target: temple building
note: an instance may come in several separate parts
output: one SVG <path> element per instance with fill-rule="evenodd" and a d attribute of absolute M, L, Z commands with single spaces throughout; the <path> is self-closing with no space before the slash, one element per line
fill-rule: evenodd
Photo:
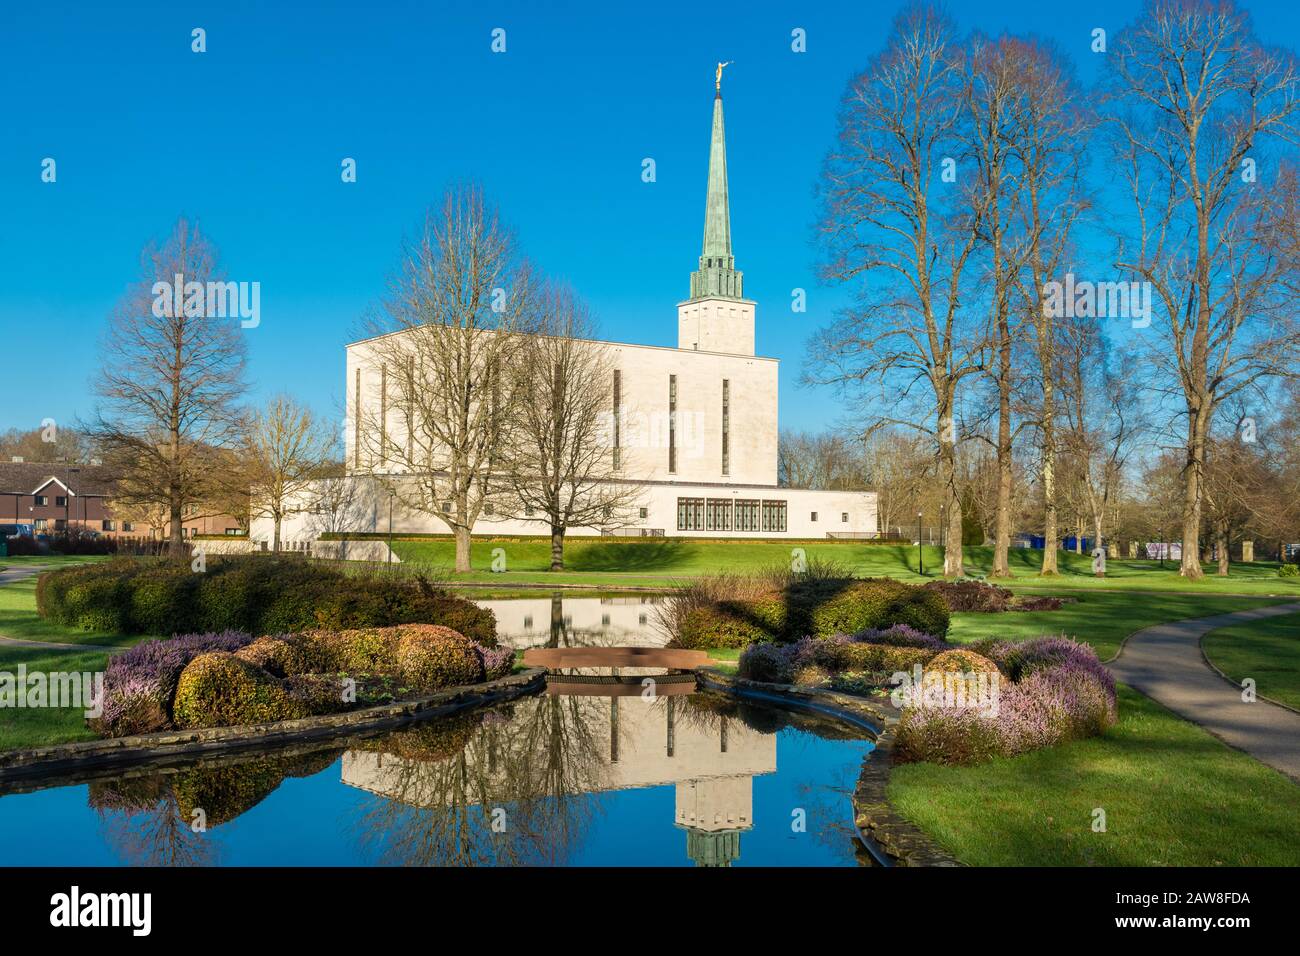
<path fill-rule="evenodd" d="M 713 100 L 702 251 L 689 278 L 688 297 L 677 304 L 677 347 L 599 342 L 612 367 L 607 393 L 613 427 L 609 451 L 618 481 L 635 487 L 638 501 L 618 528 L 569 528 L 569 534 L 774 538 L 874 537 L 878 531 L 875 493 L 797 489 L 778 486 L 778 359 L 755 355 L 756 302 L 744 296 L 744 273 L 737 268 L 732 244 L 723 102 L 719 83 Z M 322 532 L 388 532 L 391 497 L 375 484 L 385 478 L 383 464 L 365 460 L 361 428 L 375 423 L 388 434 L 401 427 L 375 338 L 349 343 L 346 356 L 347 411 L 346 438 L 349 514 L 324 520 L 312 499 L 324 497 L 315 489 L 304 497 L 303 511 L 286 522 L 281 534 L 290 544 L 316 541 Z M 542 515 L 504 509 L 480 516 L 473 534 L 546 535 L 550 529 Z M 398 504 L 391 520 L 394 533 L 447 533 L 449 528 L 434 515 L 404 509 Z M 257 520 L 250 535 L 255 543 L 271 540 L 270 521 Z"/>

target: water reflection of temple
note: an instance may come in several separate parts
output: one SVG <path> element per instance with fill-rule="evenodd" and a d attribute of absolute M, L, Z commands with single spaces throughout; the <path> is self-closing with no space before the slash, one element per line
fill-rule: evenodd
<path fill-rule="evenodd" d="M 675 789 L 675 825 L 687 832 L 686 852 L 700 866 L 728 865 L 740 855 L 740 835 L 753 826 L 752 777 L 776 771 L 776 735 L 753 730 L 740 720 L 693 709 L 689 698 L 665 696 L 648 701 L 638 697 L 590 697 L 558 699 L 581 714 L 582 731 L 588 739 L 604 743 L 590 754 L 590 764 L 580 775 L 572 795 L 673 785 Z M 411 806 L 439 806 L 446 800 L 445 790 L 421 786 L 420 762 L 386 753 L 352 749 L 342 756 L 342 782 Z M 496 759 L 491 767 L 477 766 L 472 772 L 500 775 L 518 772 L 514 762 Z M 482 763 L 489 751 L 466 747 L 463 759 Z M 519 781 L 500 781 L 499 793 L 519 793 Z M 529 702 L 529 706 L 547 706 L 547 698 Z"/>
<path fill-rule="evenodd" d="M 656 625 L 656 611 L 661 599 L 654 594 L 595 597 L 572 597 L 557 593 L 544 597 L 477 600 L 478 605 L 494 612 L 499 640 L 517 649 L 544 645 L 565 646 L 576 644 L 612 646 L 625 645 L 655 646 L 663 644 L 667 638 Z"/>

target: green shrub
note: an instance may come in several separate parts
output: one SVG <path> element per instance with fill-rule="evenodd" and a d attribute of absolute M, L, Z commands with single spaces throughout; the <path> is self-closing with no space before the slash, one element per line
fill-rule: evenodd
<path fill-rule="evenodd" d="M 327 646 L 313 635 L 286 635 L 261 638 L 235 652 L 237 656 L 266 670 L 276 677 L 291 677 L 306 674 L 340 670 L 336 658 Z"/>
<path fill-rule="evenodd" d="M 345 630 L 421 623 L 447 626 L 487 647 L 496 647 L 495 615 L 471 602 L 437 589 L 421 578 L 350 574 L 324 564 L 273 556 L 213 557 L 202 574 L 192 571 L 188 562 L 123 558 L 99 564 L 47 572 L 37 582 L 37 605 L 42 618 L 80 628 L 166 635 L 176 633 L 235 630 L 256 635 L 298 633 L 320 629 Z"/>
<path fill-rule="evenodd" d="M 409 625 L 380 628 L 358 628 L 335 632 L 321 631 L 313 632 L 308 636 L 322 643 L 335 668 L 350 673 L 394 673 L 398 668 L 398 646 L 404 630 L 418 625 Z"/>
<path fill-rule="evenodd" d="M 887 578 L 857 580 L 845 587 L 837 594 L 816 604 L 811 608 L 812 634 L 816 636 L 828 636 L 835 633 L 854 633 L 868 629 L 884 629 L 894 625 L 903 624 L 939 638 L 945 637 L 949 627 L 949 610 L 941 594 Z"/>
<path fill-rule="evenodd" d="M 1300 576 L 1300 565 L 1287 563 L 1280 566 L 1277 573 L 1281 577 L 1293 577 Z"/>
<path fill-rule="evenodd" d="M 926 666 L 928 670 L 944 672 L 965 673 L 998 673 L 997 665 L 991 660 L 973 651 L 965 649 L 953 649 L 941 653 L 933 657 Z"/>
<path fill-rule="evenodd" d="M 195 595 L 198 588 L 198 576 L 187 567 L 168 564 L 147 569 L 133 576 L 126 590 L 129 595 L 129 632 L 167 635 L 192 632 L 197 618 Z"/>
<path fill-rule="evenodd" d="M 740 602 L 722 605 L 695 608 L 684 614 L 674 641 L 675 646 L 686 648 L 719 647 L 744 647 L 750 644 L 772 639 L 773 634 L 771 630 L 745 614 Z"/>
<path fill-rule="evenodd" d="M 825 653 L 819 645 L 818 654 L 826 653 L 828 666 L 833 670 L 880 672 L 910 671 L 917 664 L 926 665 L 937 653 L 931 649 L 899 647 L 867 643 L 833 644 L 825 642 Z"/>
<path fill-rule="evenodd" d="M 309 714 L 307 707 L 288 693 L 281 683 L 261 668 L 228 652 L 213 652 L 199 655 L 187 665 L 179 680 L 173 707 L 174 722 L 181 728 L 195 728 L 251 724 L 301 718 Z"/>
<path fill-rule="evenodd" d="M 447 687 L 474 683 L 480 680 L 482 675 L 480 660 L 470 639 L 450 629 L 429 625 L 410 625 L 402 627 L 397 652 L 398 671 L 402 679 L 415 689 L 428 692 Z"/>
<path fill-rule="evenodd" d="M 818 575 L 805 576 L 769 574 L 744 579 L 725 575 L 700 581 L 670 597 L 660 618 L 674 646 L 692 648 L 716 646 L 743 647 L 762 641 L 789 642 L 807 636 L 825 637 L 904 625 L 942 639 L 949 627 L 949 611 L 941 594 L 887 578 L 859 579 L 825 571 Z"/>

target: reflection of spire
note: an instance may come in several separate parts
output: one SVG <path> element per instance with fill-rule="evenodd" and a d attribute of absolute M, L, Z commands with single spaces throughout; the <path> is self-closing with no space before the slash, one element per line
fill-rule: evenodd
<path fill-rule="evenodd" d="M 733 830 L 709 832 L 700 831 L 692 828 L 687 830 L 687 854 L 698 867 L 729 867 L 740 855 L 740 838 L 741 830 Z"/>
<path fill-rule="evenodd" d="M 752 828 L 752 777 L 746 775 L 684 781 L 676 785 L 676 826 L 687 830 L 687 854 L 699 866 L 729 866 L 740 854 L 740 833 Z"/>

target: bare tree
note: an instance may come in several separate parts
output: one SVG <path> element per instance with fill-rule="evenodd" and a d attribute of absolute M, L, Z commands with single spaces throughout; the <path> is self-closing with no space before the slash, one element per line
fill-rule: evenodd
<path fill-rule="evenodd" d="M 231 446 L 240 436 L 241 418 L 238 402 L 245 390 L 245 343 L 239 332 L 238 318 L 213 315 L 210 302 L 201 294 L 191 298 L 191 282 L 202 288 L 221 279 L 215 246 L 193 225 L 181 218 L 162 245 L 150 244 L 143 253 L 141 275 L 115 308 L 101 349 L 102 367 L 94 387 L 101 401 L 88 431 L 114 471 L 125 478 L 117 496 L 124 505 L 165 505 L 170 523 L 170 547 L 175 554 L 183 551 L 182 520 L 188 506 L 203 499 L 221 473 L 212 467 L 212 450 Z M 168 293 L 181 275 L 185 288 Z"/>
<path fill-rule="evenodd" d="M 992 441 L 996 459 L 997 477 L 992 538 L 994 545 L 992 576 L 1010 577 L 1009 557 L 1014 467 L 1012 442 L 1026 423 L 1013 420 L 1013 399 L 1020 375 L 1013 354 L 1021 332 L 1013 300 L 1017 276 L 1028 248 L 1023 236 L 1015 230 L 1022 169 L 1017 136 L 1024 128 L 1025 95 L 1020 82 L 1023 54 L 1021 41 L 1005 36 L 995 41 L 975 36 L 963 64 L 963 108 L 968 116 L 961 128 L 965 156 L 976 169 L 969 204 L 976 217 L 988 278 L 988 336 L 994 352 L 988 375 L 997 397 L 996 434 Z"/>
<path fill-rule="evenodd" d="M 1018 82 L 1024 98 L 1015 135 L 1021 166 L 1020 195 L 1017 210 L 1026 247 L 1025 261 L 1018 276 L 1019 296 L 1031 333 L 1031 344 L 1039 393 L 1033 418 L 1037 426 L 1043 515 L 1044 550 L 1040 572 L 1044 576 L 1058 573 L 1057 544 L 1059 537 L 1057 503 L 1057 363 L 1058 333 L 1053 311 L 1046 304 L 1047 283 L 1059 280 L 1062 264 L 1071 246 L 1072 231 L 1088 207 L 1080 176 L 1083 151 L 1079 147 L 1095 125 L 1095 116 L 1082 104 L 1083 94 L 1060 52 L 1036 40 L 1020 47 Z"/>
<path fill-rule="evenodd" d="M 1274 192 L 1253 180 L 1270 175 L 1270 149 L 1296 139 L 1295 117 L 1300 106 L 1300 78 L 1293 55 L 1263 47 L 1251 33 L 1247 16 L 1229 0 L 1149 0 L 1140 19 L 1118 37 L 1113 46 L 1110 100 L 1114 113 L 1118 158 L 1133 197 L 1132 234 L 1120 240 L 1115 265 L 1150 285 L 1163 334 L 1151 357 L 1166 371 L 1184 423 L 1184 447 L 1181 575 L 1196 579 L 1203 575 L 1199 556 L 1206 444 L 1217 405 L 1267 378 L 1294 371 L 1298 338 L 1295 323 L 1282 294 L 1293 268 L 1285 255 L 1285 231 L 1295 226 L 1280 219 Z"/>
<path fill-rule="evenodd" d="M 874 416 L 873 427 L 896 423 L 933 436 L 938 477 L 943 489 L 947 526 L 944 573 L 951 576 L 963 574 L 961 518 L 955 417 L 962 380 L 982 371 L 987 340 L 962 310 L 963 281 L 979 238 L 983 214 L 979 190 L 960 194 L 944 176 L 956 168 L 945 161 L 963 118 L 958 44 L 952 23 L 932 6 L 911 6 L 896 18 L 885 50 L 851 83 L 841 110 L 839 142 L 824 164 L 822 229 L 829 253 L 823 272 L 830 280 L 858 283 L 858 302 L 813 341 L 817 367 L 808 378 L 858 389 L 870 381 L 881 386 L 876 401 L 891 411 Z"/>
<path fill-rule="evenodd" d="M 636 486 L 620 481 L 613 442 L 613 361 L 605 345 L 594 340 L 593 322 L 585 306 L 566 288 L 549 286 L 537 294 L 536 331 L 522 343 L 514 386 L 519 390 L 516 425 L 504 469 L 518 502 L 516 508 L 526 515 L 535 512 L 551 526 L 551 570 L 562 570 L 565 533 L 572 527 L 611 528 L 627 520 L 640 499 Z"/>
<path fill-rule="evenodd" d="M 1142 434 L 1140 401 L 1132 376 L 1125 374 L 1127 356 L 1114 361 L 1096 317 L 1075 317 L 1061 320 L 1057 378 L 1060 383 L 1065 426 L 1061 449 L 1068 457 L 1066 473 L 1076 504 L 1076 551 L 1082 552 L 1082 526 L 1085 514 L 1090 520 L 1096 547 L 1103 544 L 1106 518 L 1122 485 L 1126 465 Z"/>
<path fill-rule="evenodd" d="M 429 212 L 421 235 L 406 246 L 400 271 L 382 314 L 366 323 L 368 375 L 379 386 L 355 397 L 352 469 L 377 476 L 404 507 L 434 516 L 454 534 L 457 572 L 469 572 L 471 535 L 475 522 L 508 501 L 509 484 L 497 476 L 500 454 L 509 445 L 518 407 L 510 371 L 521 356 L 534 293 L 530 270 L 518 257 L 515 237 L 477 187 L 456 187 L 447 192 L 440 207 Z"/>
<path fill-rule="evenodd" d="M 297 508 L 297 500 L 313 481 L 322 477 L 330 449 L 330 428 L 309 409 L 286 395 L 276 395 L 262 408 L 249 416 L 245 449 L 241 464 L 251 515 L 269 517 L 273 523 L 273 551 L 280 552 L 282 522 L 286 514 Z"/>

